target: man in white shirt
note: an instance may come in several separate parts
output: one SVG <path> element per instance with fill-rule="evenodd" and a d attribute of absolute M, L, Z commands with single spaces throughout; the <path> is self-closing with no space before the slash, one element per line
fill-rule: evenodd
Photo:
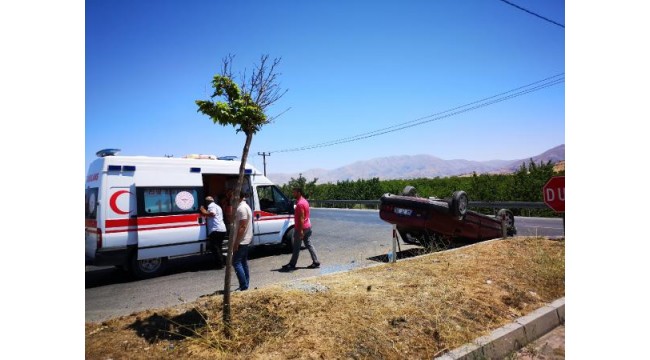
<path fill-rule="evenodd" d="M 249 247 L 253 237 L 252 211 L 246 201 L 248 195 L 243 190 L 240 195 L 240 202 L 237 208 L 235 222 L 233 253 L 233 266 L 240 285 L 239 290 L 244 291 L 248 289 L 249 285 L 249 270 L 247 262 Z"/>
<path fill-rule="evenodd" d="M 217 266 L 217 269 L 223 269 L 225 264 L 222 252 L 222 248 L 223 242 L 226 236 L 226 226 L 224 222 L 223 212 L 220 206 L 216 204 L 212 196 L 208 196 L 204 199 L 207 205 L 207 210 L 201 205 L 200 210 L 201 214 L 207 218 L 208 246 L 212 253 L 214 254 Z"/>

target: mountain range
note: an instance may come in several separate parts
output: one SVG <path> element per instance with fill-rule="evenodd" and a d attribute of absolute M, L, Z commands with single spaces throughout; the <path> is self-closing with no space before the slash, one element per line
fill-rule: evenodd
<path fill-rule="evenodd" d="M 474 161 L 461 159 L 449 160 L 444 160 L 431 155 L 405 155 L 376 158 L 364 161 L 360 161 L 331 170 L 321 169 L 311 169 L 301 172 L 302 176 L 309 181 L 318 177 L 317 184 L 332 183 L 339 181 L 378 178 L 382 180 L 418 178 L 430 178 L 469 175 L 475 172 L 479 174 L 485 173 L 496 174 L 503 174 L 515 172 L 521 167 L 522 163 L 528 164 L 532 158 L 536 164 L 549 162 L 556 164 L 565 161 L 565 145 L 561 144 L 540 154 L 522 159 L 507 160 Z M 299 179 L 300 173 L 269 173 L 268 178 L 278 185 L 286 184 L 292 178 Z"/>

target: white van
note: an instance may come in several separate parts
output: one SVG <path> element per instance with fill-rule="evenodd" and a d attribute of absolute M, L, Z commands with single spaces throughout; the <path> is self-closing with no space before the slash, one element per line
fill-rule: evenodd
<path fill-rule="evenodd" d="M 221 199 L 227 191 L 236 188 L 240 163 L 232 157 L 221 158 L 211 155 L 192 155 L 181 158 L 134 156 L 118 156 L 119 149 L 107 149 L 96 152 L 99 158 L 90 163 L 85 184 L 85 242 L 86 264 L 98 266 L 114 265 L 129 270 L 138 278 L 154 277 L 162 273 L 167 259 L 174 257 L 206 253 L 206 222 L 199 209 L 208 195 Z M 244 191 L 250 194 L 249 203 L 253 212 L 254 237 L 251 246 L 265 244 L 280 244 L 290 251 L 293 228 L 293 202 L 285 196 L 277 186 L 251 166 L 245 165 Z"/>

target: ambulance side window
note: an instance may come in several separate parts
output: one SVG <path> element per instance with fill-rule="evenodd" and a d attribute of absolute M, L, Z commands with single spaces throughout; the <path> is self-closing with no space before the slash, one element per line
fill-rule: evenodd
<path fill-rule="evenodd" d="M 144 206 L 146 214 L 169 213 L 171 208 L 171 199 L 168 190 L 164 189 L 150 189 L 144 193 Z"/>
<path fill-rule="evenodd" d="M 97 219 L 97 204 L 98 188 L 87 188 L 85 192 L 85 219 Z"/>
<path fill-rule="evenodd" d="M 156 187 L 137 188 L 138 206 L 138 216 L 169 215 L 189 213 L 193 213 L 198 212 L 200 205 L 201 192 L 200 188 L 178 188 Z"/>

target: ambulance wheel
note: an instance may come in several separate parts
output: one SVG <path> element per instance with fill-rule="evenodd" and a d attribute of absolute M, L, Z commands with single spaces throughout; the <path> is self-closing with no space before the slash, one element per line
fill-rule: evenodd
<path fill-rule="evenodd" d="M 290 228 L 285 234 L 282 241 L 283 249 L 286 253 L 292 253 L 293 251 L 293 240 L 294 228 Z"/>
<path fill-rule="evenodd" d="M 135 278 L 140 279 L 146 279 L 156 277 L 162 274 L 165 268 L 167 258 L 154 258 L 141 260 L 137 260 L 137 256 L 134 254 L 131 259 L 131 267 L 130 265 L 131 272 Z"/>

